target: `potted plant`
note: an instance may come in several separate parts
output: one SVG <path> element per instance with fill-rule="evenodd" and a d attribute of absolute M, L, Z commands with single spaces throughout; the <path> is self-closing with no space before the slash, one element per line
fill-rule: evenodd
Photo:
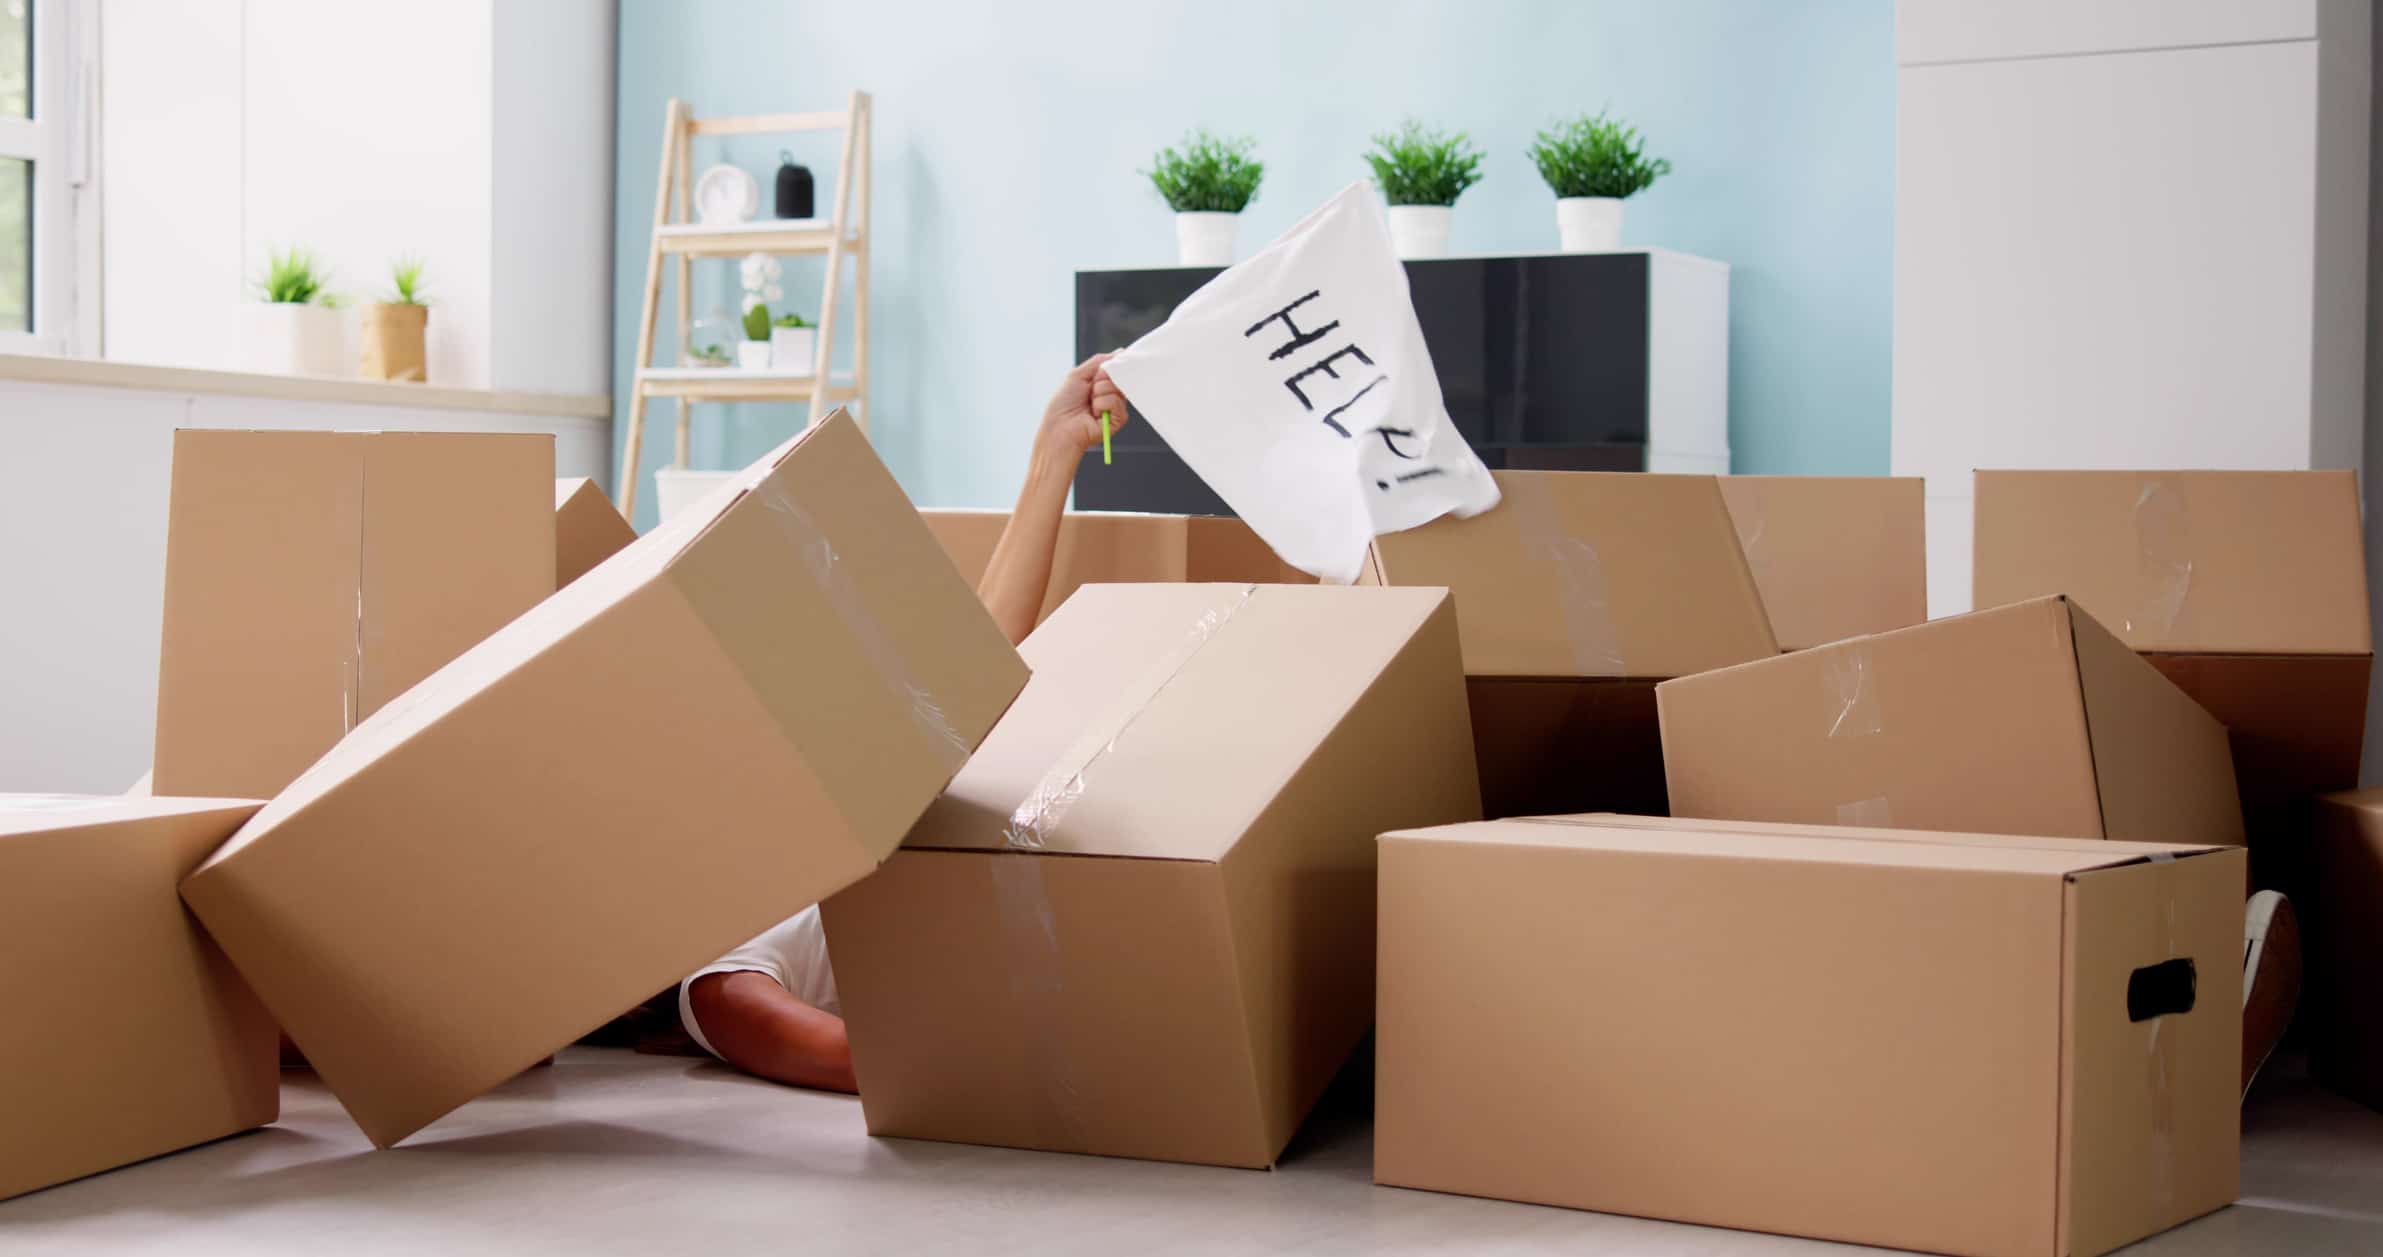
<path fill-rule="evenodd" d="M 771 322 L 769 341 L 772 368 L 808 375 L 814 369 L 817 344 L 817 332 L 815 327 L 797 313 L 788 312 L 777 316 Z"/>
<path fill-rule="evenodd" d="M 1434 258 L 1446 255 L 1453 207 L 1459 196 L 1482 178 L 1480 168 L 1483 155 L 1463 132 L 1446 135 L 1410 119 L 1398 131 L 1373 137 L 1375 150 L 1364 155 L 1388 204 L 1390 231 L 1396 253 L 1402 258 Z"/>
<path fill-rule="evenodd" d="M 1222 138 L 1197 129 L 1184 138 L 1181 148 L 1169 147 L 1159 150 L 1147 175 L 1176 216 L 1179 263 L 1186 266 L 1228 266 L 1233 262 L 1239 215 L 1255 197 L 1264 172 L 1263 164 L 1253 158 L 1254 140 L 1247 138 Z"/>
<path fill-rule="evenodd" d="M 736 359 L 739 368 L 750 370 L 768 370 L 771 365 L 772 322 L 768 302 L 782 299 L 783 292 L 778 283 L 783 268 L 777 258 L 767 253 L 755 252 L 745 256 L 739 265 L 743 289 L 743 329 L 746 337 L 737 344 Z"/>
<path fill-rule="evenodd" d="M 1618 248 L 1624 199 L 1646 188 L 1672 169 L 1667 159 L 1645 157 L 1643 141 L 1634 127 L 1603 114 L 1576 118 L 1539 132 L 1528 154 L 1555 195 L 1560 248 L 1569 254 Z"/>
<path fill-rule="evenodd" d="M 341 375 L 343 327 L 328 289 L 329 271 L 305 248 L 269 250 L 265 273 L 256 281 L 261 300 L 243 306 L 242 322 L 243 365 L 250 371 L 287 375 Z"/>
<path fill-rule="evenodd" d="M 423 281 L 425 265 L 421 258 L 411 255 L 398 258 L 391 266 L 392 291 L 383 300 L 367 304 L 362 311 L 360 374 L 369 379 L 426 382 L 426 327 L 428 310 Z"/>

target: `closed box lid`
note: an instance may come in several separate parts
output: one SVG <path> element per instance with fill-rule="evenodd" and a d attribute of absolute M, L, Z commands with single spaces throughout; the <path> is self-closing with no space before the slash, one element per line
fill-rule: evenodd
<path fill-rule="evenodd" d="M 1500 507 L 1468 519 L 1445 517 L 1414 529 L 1380 535 L 1372 545 L 1367 583 L 1445 586 L 1455 594 L 1468 676 L 1669 678 L 1768 656 L 1779 649 L 1714 477 L 1663 474 L 1502 471 L 1493 473 L 1504 496 Z"/>
<path fill-rule="evenodd" d="M 1916 477 L 1728 476 L 1718 481 L 1780 648 L 1793 650 L 1926 621 L 1924 481 Z"/>

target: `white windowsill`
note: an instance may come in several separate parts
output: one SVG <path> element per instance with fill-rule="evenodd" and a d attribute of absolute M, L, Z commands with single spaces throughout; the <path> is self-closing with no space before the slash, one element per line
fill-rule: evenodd
<path fill-rule="evenodd" d="M 36 355 L 0 353 L 0 380 L 168 392 L 533 415 L 568 418 L 609 419 L 612 412 L 610 396 L 541 393 L 458 388 L 347 378 L 286 376 Z"/>

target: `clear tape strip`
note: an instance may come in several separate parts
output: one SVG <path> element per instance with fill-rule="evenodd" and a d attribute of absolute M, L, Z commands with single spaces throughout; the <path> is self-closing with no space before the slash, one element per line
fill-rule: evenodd
<path fill-rule="evenodd" d="M 1249 585 L 1231 604 L 1202 613 L 1181 640 L 1144 673 L 1137 684 L 1125 688 L 1110 716 L 1091 725 L 1092 731 L 1065 750 L 1014 811 L 1003 835 L 1008 847 L 1030 851 L 1046 849 L 1053 833 L 1084 790 L 1092 766 L 1116 748 L 1126 733 L 1216 632 L 1245 606 L 1258 587 Z"/>
<path fill-rule="evenodd" d="M 1759 587 L 1765 583 L 1764 579 L 1772 562 L 1767 539 L 1768 517 L 1763 486 L 1759 480 L 1747 479 L 1740 487 L 1740 492 L 1731 499 L 1730 515 L 1745 559 Z"/>
<path fill-rule="evenodd" d="M 2174 635 L 2186 611 L 2194 568 L 2189 509 L 2181 490 L 2166 480 L 2150 479 L 2143 484 L 2132 512 L 2137 542 L 2137 586 L 2134 604 L 2123 624 L 2129 635 L 2147 634 Z"/>
<path fill-rule="evenodd" d="M 2174 1208 L 2176 1193 L 2175 1098 L 2173 1083 L 2176 1072 L 2176 1035 L 2162 1034 L 2168 1015 L 2151 1019 L 2146 1046 L 2146 1065 L 2153 1108 L 2148 1165 L 2151 1198 L 2155 1216 L 2164 1217 Z M 2159 880 L 2164 934 L 2161 949 L 2161 960 L 2177 959 L 2177 872 L 2173 857 L 2162 853 L 2153 857 L 2153 873 Z"/>
<path fill-rule="evenodd" d="M 1869 644 L 1858 640 L 1829 648 L 1823 659 L 1822 686 L 1822 715 L 1827 724 L 1826 737 L 1833 739 L 1875 735 L 1883 732 L 1883 718 L 1873 681 L 1873 667 Z"/>
<path fill-rule="evenodd" d="M 849 564 L 840 556 L 815 519 L 804 510 L 785 487 L 772 480 L 763 483 L 754 493 L 780 532 L 794 543 L 812 580 L 868 660 L 872 669 L 904 708 L 933 750 L 955 774 L 973 752 L 970 743 L 953 727 L 932 689 L 920 682 L 855 583 Z"/>
<path fill-rule="evenodd" d="M 986 853 L 1000 922 L 1011 1008 L 1018 1018 L 1019 1041 L 1024 1047 L 1032 1085 L 1021 1082 L 1020 1092 L 1033 1107 L 1033 1126 L 1038 1146 L 1063 1151 L 1085 1151 L 1083 1099 L 1075 1063 L 1063 1027 L 1069 1024 L 1057 921 L 1045 878 L 1043 857 L 1027 852 L 1006 851 Z"/>
<path fill-rule="evenodd" d="M 1836 809 L 1836 823 L 1843 826 L 1874 828 L 1893 828 L 1893 817 L 1889 800 L 1883 795 L 1839 804 Z"/>
<path fill-rule="evenodd" d="M 1525 556 L 1549 564 L 1555 581 L 1567 640 L 1577 675 L 1627 677 L 1631 675 L 1613 615 L 1613 600 L 1600 553 L 1592 543 L 1567 533 L 1554 500 L 1554 491 L 1545 479 L 1523 476 L 1499 481 L 1506 502 L 1513 507 Z"/>
<path fill-rule="evenodd" d="M 366 589 L 370 563 L 367 519 L 370 459 L 362 442 L 350 442 L 355 451 L 356 467 L 352 492 L 341 494 L 337 504 L 338 518 L 335 525 L 345 534 L 355 537 L 354 562 L 350 595 L 338 612 L 351 618 L 351 630 L 341 680 L 341 733 L 343 737 L 369 714 L 365 711 L 365 679 L 367 619 Z"/>

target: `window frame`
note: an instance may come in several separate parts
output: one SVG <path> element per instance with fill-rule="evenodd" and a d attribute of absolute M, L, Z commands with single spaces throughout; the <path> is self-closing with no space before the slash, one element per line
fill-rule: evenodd
<path fill-rule="evenodd" d="M 0 330 L 0 352 L 96 356 L 99 350 L 97 99 L 98 8 L 95 0 L 27 0 L 32 26 L 32 118 L 0 118 L 0 158 L 29 159 L 33 164 L 30 291 L 33 319 L 31 331 Z"/>

